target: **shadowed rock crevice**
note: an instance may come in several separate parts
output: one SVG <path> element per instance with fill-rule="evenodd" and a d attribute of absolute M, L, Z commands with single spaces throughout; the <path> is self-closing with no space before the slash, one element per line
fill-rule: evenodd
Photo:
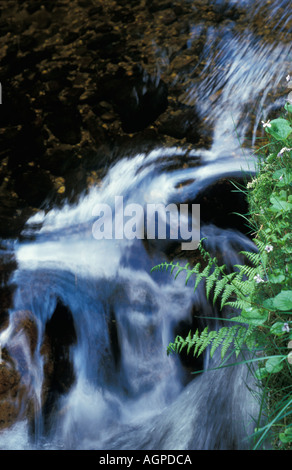
<path fill-rule="evenodd" d="M 76 334 L 73 317 L 69 309 L 59 300 L 58 301 L 55 310 L 51 318 L 46 324 L 42 349 L 44 356 L 44 373 L 45 377 L 44 386 L 44 394 L 46 398 L 44 403 L 43 410 L 45 426 L 50 426 L 49 418 L 58 407 L 58 398 L 69 391 L 74 382 L 75 378 L 74 370 L 70 354 L 70 347 L 75 344 L 77 339 Z"/>

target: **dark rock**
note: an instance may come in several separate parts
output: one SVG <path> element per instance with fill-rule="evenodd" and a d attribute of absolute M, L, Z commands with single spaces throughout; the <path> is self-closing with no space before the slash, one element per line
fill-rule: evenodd
<path fill-rule="evenodd" d="M 141 2 L 141 0 L 116 0 L 116 3 L 121 6 L 128 6 L 133 7 L 138 6 Z"/>
<path fill-rule="evenodd" d="M 28 170 L 16 176 L 15 183 L 15 190 L 19 197 L 27 202 L 30 206 L 35 207 L 40 207 L 43 202 L 49 197 L 53 187 L 51 180 L 48 174 L 44 170 L 36 168 L 32 168 L 31 170 Z"/>
<path fill-rule="evenodd" d="M 21 166 L 25 163 L 40 159 L 45 149 L 42 135 L 39 129 L 32 125 L 28 124 L 23 126 L 15 132 L 15 137 L 13 142 L 10 142 L 10 155 L 8 164 L 9 168 L 14 169 Z"/>
<path fill-rule="evenodd" d="M 95 24 L 91 29 L 93 29 L 95 33 L 100 34 L 105 34 L 113 31 L 114 28 L 113 27 L 111 24 L 106 22 L 106 23 L 99 24 Z"/>
<path fill-rule="evenodd" d="M 29 99 L 21 90 L 11 87 L 6 90 L 4 90 L 3 95 L 2 103 L 0 107 L 0 128 L 5 128 L 11 126 L 15 126 L 26 123 L 30 123 L 35 120 L 35 112 L 31 109 L 31 105 Z"/>
<path fill-rule="evenodd" d="M 0 37 L 5 35 L 10 32 L 10 25 L 5 21 L 1 20 L 0 23 Z"/>
<path fill-rule="evenodd" d="M 187 138 L 188 141 L 192 143 L 198 143 L 200 136 L 198 130 L 198 125 L 200 121 L 195 109 L 185 111 L 181 111 L 181 110 L 168 113 L 162 117 L 158 126 L 158 131 L 163 134 L 179 139 Z"/>
<path fill-rule="evenodd" d="M 36 24 L 37 27 L 41 29 L 45 29 L 49 27 L 52 21 L 52 19 L 51 14 L 47 11 L 43 5 L 40 8 L 40 9 L 33 13 L 32 17 L 32 21 Z"/>
<path fill-rule="evenodd" d="M 103 141 L 104 143 L 106 133 L 104 128 L 102 127 L 101 123 L 91 110 L 87 110 L 86 115 L 84 117 L 84 123 L 85 127 L 89 130 L 90 134 L 94 141 L 98 144 L 102 144 Z"/>
<path fill-rule="evenodd" d="M 102 33 L 102 32 L 98 34 L 93 38 L 88 40 L 87 39 L 86 46 L 89 50 L 98 50 L 107 47 L 112 46 L 115 44 L 119 44 L 122 38 L 120 34 L 113 32 L 108 32 Z"/>
<path fill-rule="evenodd" d="M 42 349 L 42 353 L 44 357 L 44 371 L 45 375 L 44 386 L 44 393 L 46 397 L 43 408 L 45 417 L 45 424 L 49 424 L 46 421 L 47 414 L 52 412 L 60 395 L 68 392 L 75 379 L 73 365 L 70 359 L 70 348 L 76 341 L 76 334 L 73 317 L 69 309 L 60 301 L 58 301 L 54 312 L 51 318 L 46 325 Z"/>
<path fill-rule="evenodd" d="M 69 169 L 77 168 L 80 163 L 79 159 L 75 156 L 75 152 L 72 148 L 65 145 L 60 145 L 60 146 L 49 149 L 45 153 L 42 158 L 42 168 L 50 171 L 54 175 L 59 176 L 64 176 Z"/>
<path fill-rule="evenodd" d="M 158 116 L 166 110 L 168 105 L 168 86 L 159 78 L 152 77 L 145 72 L 142 67 L 137 67 L 132 76 L 127 76 L 123 70 L 119 70 L 114 76 L 108 76 L 104 78 L 103 86 L 105 99 L 111 102 L 115 110 L 121 119 L 123 131 L 131 133 L 140 131 L 144 129 L 149 125 L 154 123 Z"/>
<path fill-rule="evenodd" d="M 31 14 L 32 14 L 39 10 L 43 7 L 44 8 L 48 11 L 52 11 L 53 7 L 54 8 L 56 1 L 54 0 L 50 0 L 50 2 L 45 1 L 47 2 L 36 0 L 33 2 L 28 2 L 28 4 L 26 6 L 26 10 Z"/>
<path fill-rule="evenodd" d="M 123 8 L 112 13 L 112 21 L 117 22 L 121 21 L 124 24 L 129 23 L 133 23 L 131 22 L 135 21 L 135 16 L 132 11 L 126 8 Z"/>
<path fill-rule="evenodd" d="M 36 38 L 30 35 L 25 35 L 23 34 L 20 39 L 19 44 L 19 48 L 21 52 L 25 52 L 29 51 L 35 47 L 36 47 L 37 43 L 37 42 Z"/>
<path fill-rule="evenodd" d="M 37 51 L 28 51 L 22 56 L 17 56 L 12 60 L 9 59 L 9 56 L 7 56 L 8 62 L 5 68 L 3 68 L 3 73 L 1 73 L 2 77 L 6 78 L 16 76 L 14 75 L 22 74 L 24 70 L 32 71 L 35 67 L 38 64 L 42 61 L 50 58 L 56 48 L 53 46 L 49 46 Z"/>
<path fill-rule="evenodd" d="M 95 15 L 99 15 L 102 14 L 103 10 L 103 7 L 101 6 L 96 6 L 91 8 L 90 8 L 88 12 L 88 16 L 90 17 Z"/>
<path fill-rule="evenodd" d="M 76 144 L 80 142 L 81 136 L 81 117 L 77 109 L 75 109 L 69 106 L 65 105 L 58 101 L 56 101 L 52 106 L 52 110 L 48 112 L 48 113 L 45 119 L 46 124 L 50 130 L 61 142 L 69 144 Z"/>
<path fill-rule="evenodd" d="M 63 39 L 63 44 L 66 45 L 70 44 L 76 40 L 78 37 L 79 39 L 79 34 L 76 32 L 71 31 L 67 33 Z"/>
<path fill-rule="evenodd" d="M 4 285 L 0 287 L 0 303 L 1 309 L 8 309 L 11 307 L 13 295 L 13 290 L 12 286 L 6 285 Z"/>
<path fill-rule="evenodd" d="M 199 194 L 194 202 L 200 205 L 201 223 L 213 223 L 216 227 L 237 229 L 243 233 L 247 233 L 248 229 L 244 218 L 239 216 L 238 214 L 246 214 L 248 211 L 248 206 L 245 194 L 243 192 L 235 191 L 235 188 L 230 179 L 222 178 L 222 179 L 211 185 Z M 241 180 L 235 177 L 231 179 L 241 185 Z"/>
<path fill-rule="evenodd" d="M 152 13 L 163 10 L 171 8 L 173 8 L 173 2 L 171 2 L 167 0 L 146 0 L 146 4 L 150 12 Z"/>
<path fill-rule="evenodd" d="M 6 329 L 9 325 L 9 314 L 7 310 L 1 310 L 0 313 L 0 332 Z"/>
<path fill-rule="evenodd" d="M 54 66 L 45 71 L 44 70 L 40 76 L 40 77 L 43 82 L 54 80 L 55 81 L 59 81 L 62 85 L 63 86 L 70 84 L 70 80 L 69 82 L 68 77 L 69 72 L 75 69 L 76 69 L 76 64 L 75 66 L 71 64 L 65 63 L 64 64 L 56 66 Z"/>

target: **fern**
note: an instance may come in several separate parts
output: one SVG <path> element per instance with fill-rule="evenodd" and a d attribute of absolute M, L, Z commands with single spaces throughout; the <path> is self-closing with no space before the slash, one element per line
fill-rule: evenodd
<path fill-rule="evenodd" d="M 216 258 L 212 258 L 208 252 L 202 247 L 202 239 L 199 245 L 199 249 L 205 261 L 207 260 L 207 265 L 201 271 L 201 263 L 197 263 L 192 269 L 188 262 L 185 266 L 181 266 L 178 262 L 176 264 L 164 262 L 152 268 L 152 272 L 158 270 L 170 270 L 176 279 L 181 272 L 186 272 L 186 277 L 185 284 L 187 285 L 191 277 L 195 275 L 195 280 L 194 291 L 198 288 L 199 284 L 204 281 L 207 299 L 210 300 L 211 294 L 213 294 L 213 305 L 221 297 L 220 307 L 228 306 L 237 310 L 248 311 L 255 305 L 251 305 L 251 294 L 255 288 L 255 277 L 259 276 L 264 277 L 265 271 L 263 264 L 265 256 L 265 245 L 258 240 L 255 241 L 259 251 L 259 253 L 241 252 L 248 260 L 251 265 L 234 265 L 235 271 L 227 274 L 225 265 L 219 265 Z M 190 331 L 185 339 L 180 336 L 176 337 L 174 342 L 169 344 L 167 351 L 168 354 L 174 353 L 180 353 L 186 347 L 188 355 L 192 349 L 194 356 L 199 356 L 210 346 L 210 357 L 212 358 L 216 350 L 221 346 L 221 360 L 232 345 L 237 358 L 244 344 L 251 350 L 255 346 L 257 333 L 255 319 L 251 316 L 249 319 L 240 315 L 231 319 L 237 323 L 235 326 L 225 326 L 215 331 L 209 331 L 207 326 L 200 334 L 198 330 L 192 336 Z"/>
<path fill-rule="evenodd" d="M 237 358 L 243 345 L 249 335 L 247 326 L 237 325 L 229 327 L 223 327 L 216 331 L 213 330 L 209 332 L 207 327 L 199 334 L 198 328 L 192 337 L 191 334 L 191 330 L 186 338 L 179 336 L 176 337 L 174 343 L 169 343 L 167 350 L 167 354 L 177 353 L 181 353 L 186 346 L 188 355 L 193 348 L 193 357 L 199 357 L 211 344 L 210 357 L 212 358 L 216 350 L 221 346 L 221 358 L 222 360 L 232 343 Z"/>

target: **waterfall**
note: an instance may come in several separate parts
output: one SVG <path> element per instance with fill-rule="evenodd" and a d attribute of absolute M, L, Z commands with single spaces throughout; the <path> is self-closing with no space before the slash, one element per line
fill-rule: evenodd
<path fill-rule="evenodd" d="M 31 311 L 38 318 L 38 338 L 42 338 L 53 317 L 56 318 L 55 328 L 71 329 L 71 317 L 76 340 L 69 345 L 68 365 L 71 364 L 74 375 L 70 389 L 64 394 L 52 393 L 50 415 L 45 417 L 41 408 L 37 414 L 37 445 L 42 446 L 43 436 L 48 434 L 45 446 L 87 449 L 108 448 L 161 449 L 218 448 L 240 447 L 242 435 L 237 428 L 241 423 L 242 401 L 246 402 L 244 412 L 251 417 L 254 404 L 245 388 L 241 369 L 220 373 L 206 372 L 191 380 L 179 358 L 166 356 L 167 346 L 182 323 L 191 325 L 193 309 L 200 312 L 199 327 L 210 323 L 205 317 L 214 315 L 202 292 L 186 288 L 183 279 L 174 280 L 166 274 L 154 275 L 150 273 L 151 267 L 167 258 L 164 253 L 169 240 L 159 240 L 160 246 L 142 239 L 97 240 L 92 237 L 92 209 L 99 200 L 113 205 L 114 195 L 119 194 L 128 202 L 134 200 L 142 204 L 152 198 L 165 203 L 194 199 L 198 191 L 222 174 L 238 174 L 241 170 L 229 159 L 213 162 L 205 161 L 201 156 L 201 165 L 185 173 L 179 168 L 167 174 L 167 166 L 175 156 L 176 148 L 166 153 L 162 150 L 121 160 L 110 170 L 101 187 L 94 188 L 75 205 L 33 216 L 28 222 L 21 241 L 14 245 L 17 267 L 10 282 L 16 286 L 11 321 L 15 311 Z M 212 225 L 201 226 L 201 236 L 206 236 L 212 250 L 225 250 L 231 265 L 238 261 L 237 249 L 252 248 L 252 243 L 243 235 L 232 229 L 221 229 Z M 40 381 L 43 377 L 43 360 L 40 341 L 33 365 L 37 372 L 31 384 L 33 395 L 41 401 Z M 234 431 L 222 436 L 221 427 L 234 416 Z M 213 432 L 208 423 L 212 416 L 215 420 Z M 193 182 L 179 187 L 184 178 Z M 64 315 L 64 326 L 56 320 Z M 222 384 L 227 382 L 231 384 L 231 391 Z M 202 408 L 206 423 L 202 426 Z M 163 165 L 160 169 L 159 161 L 163 155 Z M 196 367 L 204 367 L 200 360 Z M 9 334 L 5 342 L 9 347 Z"/>
<path fill-rule="evenodd" d="M 205 30 L 206 38 L 200 54 L 200 61 L 190 73 L 183 70 L 177 79 L 183 84 L 184 92 L 180 102 L 191 109 L 195 103 L 197 113 L 205 122 L 213 136 L 210 148 L 159 147 L 147 153 L 138 151 L 124 155 L 109 168 L 100 185 L 93 187 L 76 202 L 38 212 L 28 220 L 20 239 L 0 242 L 5 249 L 0 255 L 14 257 L 16 266 L 7 284 L 14 288 L 8 328 L 0 332 L 0 344 L 12 354 L 20 348 L 25 353 L 21 367 L 27 392 L 23 399 L 32 403 L 29 418 L 22 418 L 0 434 L 0 449 L 191 450 L 234 449 L 248 449 L 250 444 L 248 437 L 253 433 L 258 413 L 257 390 L 245 365 L 215 370 L 221 359 L 215 355 L 212 361 L 206 354 L 197 360 L 166 355 L 167 344 L 179 333 L 187 333 L 190 328 L 218 327 L 219 321 L 212 318 L 222 315 L 207 302 L 202 287 L 195 292 L 190 284 L 187 288 L 182 274 L 175 279 L 167 273 L 149 272 L 154 265 L 171 258 L 185 264 L 195 253 L 175 251 L 182 241 L 146 239 L 147 237 L 96 239 L 93 235 L 93 226 L 96 219 L 94 207 L 107 203 L 112 216 L 116 216 L 115 197 L 122 197 L 125 204 L 137 204 L 143 208 L 148 204 L 196 204 L 214 183 L 235 178 L 243 180 L 255 171 L 256 162 L 252 151 L 260 121 L 274 106 L 269 97 L 273 89 L 282 86 L 291 54 L 291 44 L 275 39 L 286 34 L 291 17 L 288 2 L 279 1 L 273 6 L 270 1 L 264 6 L 266 15 L 272 7 L 280 22 L 274 25 L 275 41 L 268 41 L 252 29 L 237 29 L 234 20 L 214 27 L 203 23 L 189 25 L 188 49 Z M 214 253 L 221 253 L 225 263 L 230 266 L 241 262 L 239 251 L 255 249 L 248 236 L 228 224 L 214 224 L 203 212 L 199 236 L 207 238 L 207 247 Z M 37 333 L 32 355 L 29 345 L 20 333 L 14 335 L 20 312 L 30 312 L 35 320 Z M 215 1 L 214 5 L 220 13 L 239 4 L 248 18 L 261 14 L 258 6 L 249 1 L 233 2 Z M 171 71 L 170 51 L 152 40 L 156 55 L 166 60 L 157 63 L 157 77 Z M 238 199 L 231 194 L 231 211 L 237 212 Z M 241 144 L 247 140 L 250 145 L 242 153 Z M 223 222 L 226 213 L 218 214 Z"/>

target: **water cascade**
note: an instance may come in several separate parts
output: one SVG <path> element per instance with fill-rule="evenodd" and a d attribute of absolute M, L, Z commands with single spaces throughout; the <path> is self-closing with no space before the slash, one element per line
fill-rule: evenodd
<path fill-rule="evenodd" d="M 94 207 L 99 204 L 107 204 L 115 218 L 115 198 L 122 195 L 124 204 L 175 203 L 201 203 L 201 236 L 207 237 L 207 245 L 213 253 L 221 253 L 225 263 L 231 266 L 241 261 L 237 252 L 254 247 L 247 235 L 229 223 L 228 213 L 239 211 L 240 197 L 229 192 L 229 205 L 225 212 L 216 214 L 216 223 L 209 213 L 216 213 L 213 200 L 208 202 L 208 192 L 218 181 L 249 178 L 256 165 L 251 149 L 263 114 L 271 112 L 276 104 L 268 98 L 284 79 L 292 44 L 276 39 L 284 35 L 291 20 L 288 2 L 278 1 L 265 5 L 266 10 L 276 9 L 282 20 L 275 28 L 275 41 L 266 41 L 251 29 L 237 33 L 232 21 L 214 27 L 203 23 L 190 25 L 188 48 L 205 31 L 205 40 L 200 54 L 201 68 L 181 72 L 175 79 L 185 84 L 182 102 L 191 109 L 196 103 L 196 111 L 212 131 L 212 145 L 208 148 L 159 147 L 148 153 L 137 151 L 121 158 L 109 168 L 100 185 L 93 187 L 75 203 L 39 212 L 28 220 L 20 238 L 16 240 L 1 240 L 2 256 L 12 255 L 17 265 L 6 284 L 13 286 L 13 296 L 8 327 L 0 332 L 1 347 L 11 354 L 22 348 L 24 361 L 19 367 L 25 389 L 24 400 L 31 403 L 29 417 L 18 420 L 12 427 L 1 432 L 0 449 L 152 449 L 156 450 L 195 449 L 246 449 L 249 445 L 247 437 L 254 429 L 259 404 L 248 388 L 251 379 L 245 366 L 230 367 L 220 371 L 202 371 L 218 365 L 219 357 L 209 360 L 207 354 L 198 360 L 166 355 L 166 349 L 177 333 L 187 333 L 190 328 L 216 327 L 217 321 L 208 318 L 221 314 L 206 301 L 203 290 L 186 287 L 183 274 L 175 280 L 167 273 L 150 273 L 151 267 L 165 260 L 175 259 L 180 242 L 123 237 L 97 240 L 93 237 Z M 36 339 L 33 347 L 15 332 L 20 312 L 27 312 L 35 318 Z M 219 13 L 240 4 L 247 17 L 256 16 L 258 5 L 251 1 L 231 2 L 214 2 Z M 153 47 L 157 55 L 157 78 L 170 68 L 169 50 L 156 43 L 154 38 Z M 181 251 L 178 258 L 182 264 L 196 254 Z M 190 370 L 201 371 L 193 376 Z"/>

